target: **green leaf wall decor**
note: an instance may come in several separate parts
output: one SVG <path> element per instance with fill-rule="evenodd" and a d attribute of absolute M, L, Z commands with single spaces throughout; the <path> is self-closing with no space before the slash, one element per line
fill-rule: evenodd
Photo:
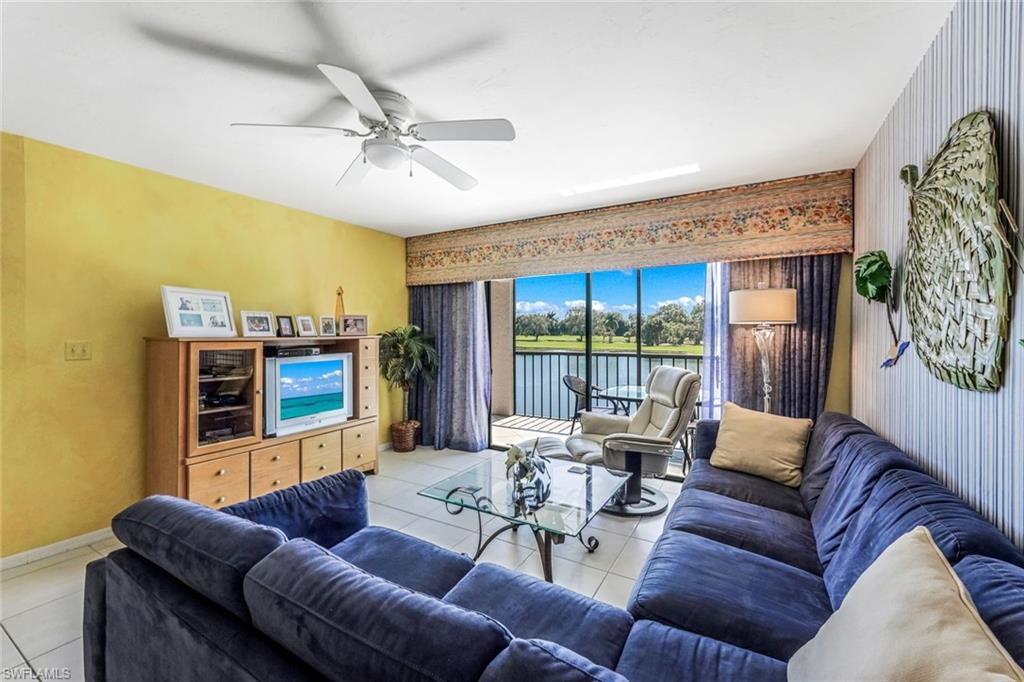
<path fill-rule="evenodd" d="M 1008 333 L 1011 274 L 1011 253 L 998 211 L 998 172 L 993 121 L 989 113 L 981 111 L 966 115 L 951 126 L 948 136 L 922 174 L 913 164 L 902 168 L 900 176 L 910 194 L 910 214 L 904 294 L 912 341 L 921 360 L 938 379 L 962 388 L 979 391 L 996 391 L 1002 384 L 1002 356 Z"/>

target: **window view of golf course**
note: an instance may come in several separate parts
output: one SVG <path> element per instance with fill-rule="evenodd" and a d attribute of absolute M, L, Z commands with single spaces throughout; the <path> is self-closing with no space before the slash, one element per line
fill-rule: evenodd
<path fill-rule="evenodd" d="M 705 265 L 696 264 L 643 269 L 640 276 L 640 317 L 639 332 L 642 354 L 663 355 L 700 355 L 703 347 Z M 581 273 L 525 278 L 516 280 L 516 350 L 520 352 L 585 351 L 586 323 L 585 275 Z M 592 348 L 594 352 L 637 353 L 637 276 L 635 270 L 592 273 Z"/>

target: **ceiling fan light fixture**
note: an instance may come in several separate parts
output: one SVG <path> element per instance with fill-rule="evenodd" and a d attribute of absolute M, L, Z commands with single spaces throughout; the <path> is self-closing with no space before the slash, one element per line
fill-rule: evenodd
<path fill-rule="evenodd" d="M 558 190 L 564 196 L 570 196 L 643 183 L 663 179 L 696 173 L 701 170 L 697 162 L 640 174 L 575 186 Z"/>
<path fill-rule="evenodd" d="M 390 170 L 398 168 L 409 159 L 409 148 L 401 142 L 388 139 L 368 139 L 363 142 L 363 152 L 368 162 L 381 169 Z"/>

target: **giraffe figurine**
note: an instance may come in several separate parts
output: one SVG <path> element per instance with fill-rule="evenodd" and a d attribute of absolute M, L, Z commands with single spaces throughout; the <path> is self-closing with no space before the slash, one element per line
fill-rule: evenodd
<path fill-rule="evenodd" d="M 345 312 L 344 303 L 344 292 L 343 287 L 339 286 L 336 291 L 336 298 L 335 317 L 338 328 L 340 330 Z"/>

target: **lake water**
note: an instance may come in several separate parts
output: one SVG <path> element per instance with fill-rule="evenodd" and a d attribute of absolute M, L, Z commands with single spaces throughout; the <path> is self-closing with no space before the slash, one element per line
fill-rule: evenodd
<path fill-rule="evenodd" d="M 515 414 L 562 419 L 571 419 L 575 408 L 575 395 L 563 384 L 562 377 L 568 374 L 584 377 L 586 369 L 586 354 L 553 352 L 549 353 L 515 353 Z M 592 383 L 603 388 L 624 385 L 636 385 L 644 383 L 652 368 L 661 365 L 679 366 L 699 373 L 701 362 L 700 356 L 666 355 L 642 355 L 638 366 L 636 355 L 603 353 L 592 355 Z M 598 401 L 596 405 L 608 405 L 607 401 Z"/>

